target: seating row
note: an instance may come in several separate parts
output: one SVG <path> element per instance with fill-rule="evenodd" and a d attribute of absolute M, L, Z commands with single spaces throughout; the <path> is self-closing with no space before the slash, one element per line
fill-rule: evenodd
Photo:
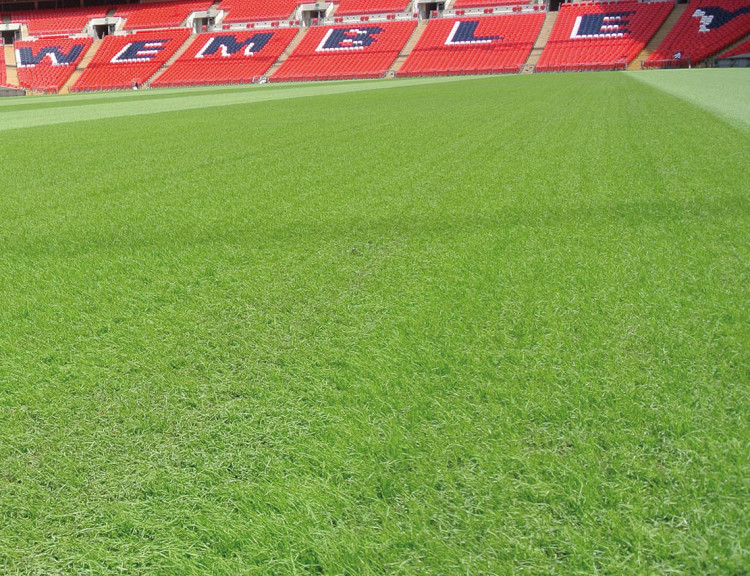
<path fill-rule="evenodd" d="M 520 0 L 455 0 L 452 9 L 477 8 L 503 6 L 509 6 L 523 4 L 525 3 Z"/>
<path fill-rule="evenodd" d="M 722 53 L 720 55 L 721 58 L 728 58 L 736 56 L 745 56 L 750 55 L 750 39 L 748 39 L 733 48 Z"/>
<path fill-rule="evenodd" d="M 251 22 L 269 20 L 283 20 L 289 18 L 304 0 L 222 0 L 218 9 L 228 12 L 223 21 L 228 24 L 234 23 Z"/>
<path fill-rule="evenodd" d="M 333 0 L 338 2 L 335 11 L 335 16 L 360 15 L 387 13 L 404 12 L 409 4 L 409 0 Z"/>

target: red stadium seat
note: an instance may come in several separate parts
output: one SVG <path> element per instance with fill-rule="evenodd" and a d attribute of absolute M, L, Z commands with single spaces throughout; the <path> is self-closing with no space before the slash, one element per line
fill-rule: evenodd
<path fill-rule="evenodd" d="M 510 6 L 520 4 L 524 4 L 528 3 L 520 0 L 456 0 L 453 7 L 455 9 L 489 7 L 502 6 Z"/>

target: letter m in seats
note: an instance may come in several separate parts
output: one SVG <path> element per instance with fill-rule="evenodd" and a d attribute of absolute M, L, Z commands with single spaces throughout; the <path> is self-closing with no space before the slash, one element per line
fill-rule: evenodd
<path fill-rule="evenodd" d="M 231 57 L 242 50 L 244 56 L 251 56 L 260 51 L 264 48 L 273 36 L 273 33 L 257 33 L 242 41 L 237 40 L 236 36 L 230 34 L 211 37 L 195 56 L 197 58 L 202 58 L 220 53 L 223 58 Z"/>

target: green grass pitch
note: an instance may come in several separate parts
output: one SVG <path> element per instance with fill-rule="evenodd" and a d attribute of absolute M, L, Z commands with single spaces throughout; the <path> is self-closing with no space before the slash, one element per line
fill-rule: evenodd
<path fill-rule="evenodd" d="M 748 574 L 750 570 L 750 397 L 748 384 L 750 252 L 750 74 L 711 70 L 365 82 L 43 97 L 0 103 L 0 575 L 199 574 Z"/>

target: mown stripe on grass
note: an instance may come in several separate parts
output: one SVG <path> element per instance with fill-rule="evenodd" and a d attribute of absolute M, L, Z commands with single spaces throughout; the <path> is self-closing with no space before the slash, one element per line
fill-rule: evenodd
<path fill-rule="evenodd" d="M 4 108 L 0 108 L 0 131 L 82 121 L 160 113 L 304 97 L 394 88 L 467 79 L 465 78 L 441 78 L 415 79 L 393 81 L 358 81 L 335 83 L 314 83 L 295 86 L 251 86 L 239 91 L 235 89 L 224 92 L 185 89 L 178 91 L 170 91 L 171 96 L 165 98 L 161 91 L 139 93 L 127 92 L 128 98 L 123 98 L 123 93 L 100 94 L 93 102 L 82 105 L 72 105 L 79 96 L 59 97 L 59 106 L 49 107 L 48 103 L 40 99 L 39 106 L 24 110 L 10 109 L 10 113 L 2 114 Z"/>
<path fill-rule="evenodd" d="M 668 70 L 646 71 L 627 73 L 633 78 L 666 93 L 687 101 L 745 130 L 750 129 L 750 73 L 741 69 L 700 69 L 698 70 Z"/>

